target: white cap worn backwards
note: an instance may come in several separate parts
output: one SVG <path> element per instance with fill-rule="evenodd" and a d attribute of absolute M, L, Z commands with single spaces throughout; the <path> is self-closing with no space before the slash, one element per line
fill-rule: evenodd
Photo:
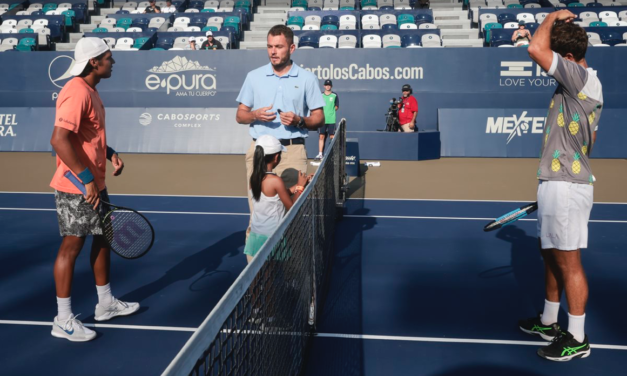
<path fill-rule="evenodd" d="M 97 57 L 109 50 L 109 46 L 102 39 L 91 37 L 89 38 L 81 38 L 76 46 L 74 55 L 75 57 L 75 61 L 70 73 L 74 76 L 81 75 L 90 59 Z"/>

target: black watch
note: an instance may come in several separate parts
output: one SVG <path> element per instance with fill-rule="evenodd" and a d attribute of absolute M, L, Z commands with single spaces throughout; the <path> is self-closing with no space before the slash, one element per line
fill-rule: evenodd
<path fill-rule="evenodd" d="M 298 124 L 297 125 L 298 128 L 305 128 L 305 121 L 304 117 L 300 116 L 300 120 Z"/>

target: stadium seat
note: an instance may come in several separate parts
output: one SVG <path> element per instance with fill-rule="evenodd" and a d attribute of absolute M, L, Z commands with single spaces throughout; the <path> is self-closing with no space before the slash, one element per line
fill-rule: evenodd
<path fill-rule="evenodd" d="M 49 11 L 52 11 L 57 9 L 57 4 L 55 3 L 48 3 L 44 5 L 42 9 L 43 12 L 46 13 Z"/>
<path fill-rule="evenodd" d="M 516 22 L 518 21 L 515 15 L 510 13 L 502 13 L 497 15 L 497 19 L 498 23 L 500 23 L 504 25 L 507 23 L 512 22 Z"/>
<path fill-rule="evenodd" d="M 166 32 L 179 32 L 183 31 L 183 28 L 181 27 L 176 27 L 172 26 L 174 27 L 169 27 Z"/>
<path fill-rule="evenodd" d="M 338 48 L 356 48 L 358 42 L 357 38 L 353 35 L 349 35 L 345 34 L 346 35 L 341 35 L 338 39 Z"/>
<path fill-rule="evenodd" d="M 362 47 L 365 48 L 380 48 L 382 47 L 382 43 L 381 36 L 374 34 L 367 34 L 362 37 Z"/>
<path fill-rule="evenodd" d="M 381 26 L 392 24 L 396 25 L 397 24 L 397 20 L 395 15 L 393 14 L 384 14 L 379 17 L 379 22 Z M 399 38 L 399 42 L 400 44 L 400 40 Z"/>
<path fill-rule="evenodd" d="M 155 45 L 155 47 L 160 48 L 167 50 L 173 47 L 174 41 L 174 39 L 167 37 L 159 37 Z"/>
<path fill-rule="evenodd" d="M 356 17 L 352 15 L 341 15 L 339 23 L 340 23 L 339 28 L 342 29 L 356 29 Z"/>
<path fill-rule="evenodd" d="M 401 39 L 399 35 L 393 34 L 387 34 L 382 37 L 383 48 L 401 48 Z"/>
<path fill-rule="evenodd" d="M 318 48 L 319 44 L 319 39 L 317 36 L 315 37 L 312 35 L 302 35 L 299 40 L 299 44 L 298 47 L 299 49 L 306 48 Z"/>
<path fill-rule="evenodd" d="M 148 42 L 150 38 L 146 37 L 139 37 L 141 38 L 137 38 L 134 42 L 132 48 L 140 48 L 147 42 Z"/>
<path fill-rule="evenodd" d="M 122 7 L 122 9 L 130 11 L 136 10 L 138 5 L 137 2 L 135 2 L 127 1 Z"/>
<path fill-rule="evenodd" d="M 201 13 L 213 13 L 216 11 L 212 8 L 205 8 L 201 10 Z"/>
<path fill-rule="evenodd" d="M 586 7 L 601 7 L 604 5 L 599 3 L 593 2 L 591 3 L 586 3 Z"/>
<path fill-rule="evenodd" d="M 418 29 L 418 26 L 415 24 L 411 23 L 408 23 L 400 25 L 400 29 L 402 30 L 409 29 Z"/>
<path fill-rule="evenodd" d="M 441 41 L 440 37 L 436 34 L 424 34 L 421 39 L 421 43 L 423 47 L 441 47 Z"/>
<path fill-rule="evenodd" d="M 398 16 L 397 17 L 397 22 L 399 27 L 405 24 L 411 23 L 409 24 L 415 24 L 415 19 L 413 15 L 409 14 L 402 14 Z"/>
<path fill-rule="evenodd" d="M 412 48 L 421 47 L 420 35 L 416 34 L 406 34 L 401 37 L 401 47 L 406 48 Z"/>
<path fill-rule="evenodd" d="M 419 25 L 418 24 L 418 29 L 436 29 L 438 28 L 435 24 L 431 23 L 423 23 Z"/>
<path fill-rule="evenodd" d="M 116 42 L 115 49 L 118 50 L 129 50 L 134 47 L 132 47 L 134 42 L 132 38 L 126 37 L 122 38 L 119 38 Z"/>
<path fill-rule="evenodd" d="M 218 16 L 213 16 L 215 17 L 210 17 L 207 22 L 207 26 L 213 26 L 219 29 L 221 28 L 223 23 L 224 23 L 224 19 L 223 18 Z"/>
<path fill-rule="evenodd" d="M 16 48 L 21 51 L 31 51 L 36 47 L 37 43 L 35 39 L 33 38 L 22 38 L 21 41 L 20 39 Z"/>
<path fill-rule="evenodd" d="M 518 13 L 516 16 L 518 21 L 524 21 L 527 25 L 527 23 L 531 23 L 535 22 L 535 18 L 533 14 L 531 13 Z"/>
<path fill-rule="evenodd" d="M 379 26 L 379 18 L 377 15 L 373 14 L 366 14 L 361 17 L 361 21 L 362 27 L 363 29 L 367 29 L 369 25 L 374 25 Z"/>
<path fill-rule="evenodd" d="M 505 29 L 517 29 L 519 25 L 518 22 L 509 22 L 503 25 L 504 30 Z"/>
<path fill-rule="evenodd" d="M 568 7 L 584 7 L 584 4 L 577 2 L 573 2 L 575 3 L 571 3 L 566 6 Z"/>
<path fill-rule="evenodd" d="M 394 3 L 394 9 L 399 10 L 408 9 L 412 9 L 412 7 L 410 1 L 411 0 L 395 0 Z"/>
<path fill-rule="evenodd" d="M 589 26 L 592 27 L 607 27 L 607 23 L 600 21 L 593 21 L 595 22 L 591 22 Z"/>
<path fill-rule="evenodd" d="M 518 4 L 510 4 L 506 6 L 508 7 L 507 8 L 515 9 L 519 8 L 522 9 L 523 7 L 522 5 Z"/>
<path fill-rule="evenodd" d="M 95 29 L 91 32 L 98 33 L 105 33 L 109 31 L 107 28 L 101 27 L 99 27 Z"/>
<path fill-rule="evenodd" d="M 186 26 L 183 31 L 190 32 L 199 32 L 201 31 L 200 27 L 196 26 Z"/>
<path fill-rule="evenodd" d="M 337 36 L 333 35 L 324 35 L 319 38 L 319 48 L 337 48 L 337 44 L 338 40 Z"/>
<path fill-rule="evenodd" d="M 414 23 L 418 25 L 422 24 L 423 23 L 432 23 L 434 22 L 433 18 L 430 14 L 420 13 L 415 15 L 415 19 Z"/>
<path fill-rule="evenodd" d="M 41 28 L 40 28 L 35 31 L 38 35 L 38 45 L 41 46 L 49 46 L 50 42 L 50 38 L 51 30 L 45 27 Z"/>
<path fill-rule="evenodd" d="M 174 19 L 173 27 L 185 28 L 190 22 L 190 18 L 188 17 L 178 17 Z M 221 20 L 220 25 L 222 22 Z M 219 19 L 222 20 L 222 18 Z"/>
<path fill-rule="evenodd" d="M 148 26 L 150 24 L 150 20 L 147 18 L 142 18 L 137 18 L 133 19 L 133 21 L 131 25 L 131 27 L 137 27 L 143 30 L 145 30 Z M 157 18 L 161 18 L 163 17 L 159 17 Z"/>
<path fill-rule="evenodd" d="M 151 18 L 148 24 L 148 28 L 153 28 L 151 27 L 160 28 L 165 22 L 165 18 L 163 17 L 153 17 L 155 18 Z"/>
<path fill-rule="evenodd" d="M 4 25 L 0 25 L 0 33 L 17 33 L 17 30 L 14 25 L 8 25 L 2 24 Z"/>
<path fill-rule="evenodd" d="M 605 21 L 607 19 L 618 19 L 619 17 L 617 13 L 613 11 L 603 11 L 599 12 L 599 18 L 603 21 Z"/>
<path fill-rule="evenodd" d="M 200 31 L 204 32 L 209 31 L 219 31 L 219 29 L 215 26 L 206 26 Z"/>
<path fill-rule="evenodd" d="M 321 26 L 321 22 L 322 18 L 320 16 L 316 15 L 313 15 L 305 17 L 305 25 L 315 25 L 319 27 Z"/>
<path fill-rule="evenodd" d="M 536 8 L 541 8 L 541 5 L 536 3 L 528 3 L 524 5 L 524 8 L 530 9 L 531 7 L 531 9 Z"/>
<path fill-rule="evenodd" d="M 190 17 L 190 21 L 187 26 L 196 26 L 200 28 L 202 28 L 206 26 L 207 22 L 207 18 L 199 16 L 192 16 L 194 17 Z"/>
<path fill-rule="evenodd" d="M 338 26 L 339 27 L 340 20 L 339 20 L 338 16 L 334 15 L 328 15 L 321 18 L 321 25 L 331 25 L 336 26 L 336 30 Z"/>
<path fill-rule="evenodd" d="M 116 42 L 116 39 L 112 37 L 103 37 L 101 38 L 110 48 L 115 46 Z"/>
<path fill-rule="evenodd" d="M 484 30 L 485 42 L 488 43 L 491 39 L 491 34 L 490 30 L 493 29 L 499 29 L 503 28 L 501 24 L 497 23 L 489 23 L 485 25 Z"/>
<path fill-rule="evenodd" d="M 35 31 L 31 28 L 24 28 L 20 30 L 19 29 L 19 33 L 34 33 Z"/>
<path fill-rule="evenodd" d="M 491 37 L 490 42 L 490 46 L 495 47 L 500 47 L 504 45 L 512 45 L 511 37 L 507 35 L 503 34 L 496 34 Z"/>
<path fill-rule="evenodd" d="M 131 25 L 132 23 L 132 19 L 130 18 L 121 18 L 117 20 L 116 27 L 123 28 L 124 30 L 128 29 Z"/>
<path fill-rule="evenodd" d="M 334 25 L 321 25 L 323 26 L 319 29 L 322 30 L 338 30 L 338 27 Z"/>
<path fill-rule="evenodd" d="M 306 0 L 293 0 L 291 6 L 294 7 L 298 8 L 302 8 L 305 10 L 307 10 L 308 6 L 308 4 Z"/>
<path fill-rule="evenodd" d="M 290 25 L 287 27 L 294 31 L 298 31 L 302 29 L 301 28 L 299 25 Z"/>
<path fill-rule="evenodd" d="M 323 7 L 324 3 L 324 1 L 322 0 L 309 0 L 308 3 L 308 10 L 313 11 L 321 11 Z"/>
<path fill-rule="evenodd" d="M 141 28 L 137 27 L 128 27 L 130 28 L 126 29 L 126 32 L 143 32 L 143 30 Z"/>
<path fill-rule="evenodd" d="M 495 14 L 489 13 L 484 13 L 479 16 L 479 28 L 483 30 L 484 29 L 486 24 L 493 23 L 497 23 L 498 21 L 497 17 Z"/>
<path fill-rule="evenodd" d="M 538 13 L 535 15 L 536 21 L 539 24 L 541 24 L 548 15 L 548 13 Z"/>
<path fill-rule="evenodd" d="M 619 19 L 623 21 L 627 21 L 627 10 L 623 11 L 621 11 L 618 13 Z"/>
<path fill-rule="evenodd" d="M 391 7 L 393 10 L 394 4 L 394 0 L 377 0 L 377 5 L 380 10 L 383 7 Z"/>
<path fill-rule="evenodd" d="M 130 14 L 130 12 L 131 11 L 122 9 L 117 11 L 116 10 L 116 14 Z"/>
<path fill-rule="evenodd" d="M 64 11 L 63 10 L 62 15 L 65 16 L 65 26 L 67 27 L 71 27 L 73 26 L 75 22 L 75 18 L 76 14 L 74 10 L 68 9 Z"/>
<path fill-rule="evenodd" d="M 287 23 L 288 27 L 290 25 L 297 25 L 302 29 L 305 23 L 303 17 L 297 16 L 293 16 L 288 19 Z"/>
<path fill-rule="evenodd" d="M 399 29 L 397 25 L 395 24 L 387 24 L 385 25 L 384 25 L 380 28 L 385 32 L 392 32 Z"/>
<path fill-rule="evenodd" d="M 339 8 L 339 4 L 340 4 L 339 0 L 325 0 L 323 10 L 338 10 Z"/>
<path fill-rule="evenodd" d="M 320 27 L 316 25 L 304 25 L 302 29 L 302 30 L 307 31 L 311 31 L 320 30 Z"/>
<path fill-rule="evenodd" d="M 377 1 L 378 0 L 361 0 L 360 5 L 361 3 L 361 9 L 364 10 L 378 10 Z"/>
<path fill-rule="evenodd" d="M 587 32 L 588 39 L 588 43 L 592 45 L 600 44 L 602 43 L 601 38 L 599 34 L 595 32 Z"/>
<path fill-rule="evenodd" d="M 615 46 L 615 45 L 620 43 L 624 43 L 624 40 L 619 32 L 608 30 L 609 31 L 605 32 L 601 35 L 601 39 L 603 43 L 603 44 L 607 44 L 611 46 Z"/>

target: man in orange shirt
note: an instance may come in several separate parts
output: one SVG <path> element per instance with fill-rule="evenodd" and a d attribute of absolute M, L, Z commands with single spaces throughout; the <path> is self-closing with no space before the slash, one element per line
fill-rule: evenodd
<path fill-rule="evenodd" d="M 112 296 L 109 283 L 110 261 L 110 249 L 103 236 L 99 218 L 96 210 L 103 210 L 100 200 L 109 201 L 105 185 L 106 159 L 110 159 L 115 169 L 113 175 L 120 175 L 124 167 L 124 163 L 114 150 L 106 145 L 105 120 L 105 110 L 96 88 L 100 80 L 110 78 L 114 61 L 108 46 L 100 38 L 82 38 L 75 48 L 75 63 L 71 72 L 76 77 L 69 81 L 61 91 L 57 100 L 55 122 L 51 143 L 57 155 L 57 168 L 50 185 L 54 189 L 60 232 L 63 238 L 54 266 L 54 275 L 56 286 L 58 314 L 54 319 L 51 335 L 77 342 L 89 341 L 96 337 L 96 333 L 83 325 L 72 312 L 70 295 L 75 262 L 89 234 L 94 236 L 90 260 L 95 279 L 99 302 L 96 306 L 94 318 L 98 321 L 108 320 L 116 316 L 128 315 L 139 310 L 139 304 L 119 301 Z M 70 170 L 84 183 L 87 192 L 85 196 L 63 175 Z"/>

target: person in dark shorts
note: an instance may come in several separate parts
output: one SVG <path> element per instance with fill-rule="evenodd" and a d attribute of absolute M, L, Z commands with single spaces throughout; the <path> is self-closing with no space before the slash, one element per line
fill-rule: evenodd
<path fill-rule="evenodd" d="M 538 211 L 537 233 L 545 266 L 545 302 L 542 315 L 518 322 L 520 329 L 526 333 L 539 336 L 553 342 L 537 351 L 538 355 L 551 361 L 566 361 L 590 356 L 590 344 L 584 328 L 588 295 L 588 285 L 581 259 L 581 249 L 588 247 L 588 223 L 593 203 L 594 179 L 589 159 L 595 140 L 603 103 L 602 87 L 595 70 L 589 67 L 585 58 L 588 42 L 586 31 L 572 22 L 577 16 L 566 9 L 549 14 L 534 35 L 528 50 L 530 57 L 559 83 L 553 95 L 547 116 L 537 177 L 539 181 L 537 193 Z M 561 293 L 565 292 L 568 305 L 568 330 L 562 330 L 558 324 Z"/>
<path fill-rule="evenodd" d="M 330 140 L 334 138 L 336 123 L 336 113 L 339 108 L 339 96 L 334 92 L 332 92 L 332 81 L 327 79 L 324 83 L 325 90 L 323 94 L 324 103 L 323 111 L 324 109 L 325 122 L 323 126 L 318 129 L 319 135 L 319 153 L 315 159 L 317 160 L 321 160 L 323 156 L 325 142 L 328 134 Z"/>
<path fill-rule="evenodd" d="M 103 236 L 99 217 L 96 211 L 101 200 L 109 201 L 105 184 L 106 160 L 110 160 L 114 168 L 113 176 L 121 175 L 124 163 L 114 150 L 106 145 L 105 120 L 105 110 L 96 87 L 100 80 L 110 78 L 114 61 L 107 45 L 101 38 L 82 38 L 77 44 L 75 51 L 75 64 L 71 71 L 74 76 L 62 89 L 57 100 L 54 129 L 52 135 L 51 144 L 57 154 L 56 161 L 57 168 L 50 185 L 54 190 L 60 234 L 63 238 L 54 266 L 54 277 L 56 286 L 58 313 L 53 322 L 51 335 L 79 343 L 95 339 L 96 333 L 83 325 L 72 312 L 71 301 L 71 290 L 75 263 L 88 235 L 93 236 L 90 260 L 95 279 L 98 298 L 94 316 L 95 321 L 105 321 L 117 316 L 128 315 L 139 310 L 139 304 L 123 302 L 113 297 L 109 283 L 110 265 L 110 248 Z M 85 196 L 63 175 L 70 170 L 85 186 L 87 192 Z"/>

